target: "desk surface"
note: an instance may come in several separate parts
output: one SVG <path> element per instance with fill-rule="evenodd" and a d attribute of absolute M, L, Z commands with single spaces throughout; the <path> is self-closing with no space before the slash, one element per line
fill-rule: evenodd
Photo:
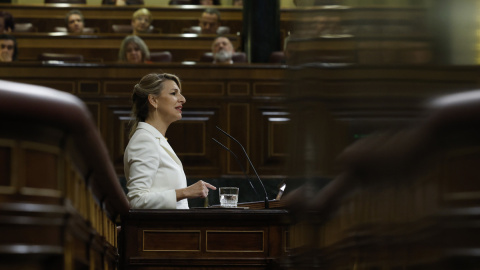
<path fill-rule="evenodd" d="M 287 222 L 288 210 L 282 209 L 247 209 L 209 208 L 192 208 L 194 209 L 182 210 L 175 210 L 177 209 L 169 210 L 147 209 L 131 209 L 125 218 L 128 220 L 151 220 L 160 219 L 164 220 L 170 218 L 189 221 L 196 218 L 200 218 L 205 221 L 224 220 L 227 214 L 229 217 L 230 221 L 237 220 L 243 220 L 254 219 L 259 222 L 269 221 L 273 221 L 272 219 L 279 218 L 275 221 L 280 221 Z"/>

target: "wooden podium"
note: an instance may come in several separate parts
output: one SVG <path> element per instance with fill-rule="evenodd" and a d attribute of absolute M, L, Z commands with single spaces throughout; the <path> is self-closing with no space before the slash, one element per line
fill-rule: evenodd
<path fill-rule="evenodd" d="M 288 249 L 287 232 L 289 221 L 288 211 L 281 209 L 265 209 L 257 210 L 249 209 L 201 208 L 186 210 L 130 210 L 129 214 L 122 219 L 121 244 L 121 264 L 126 269 L 256 269 L 275 269 L 279 259 L 286 255 Z"/>

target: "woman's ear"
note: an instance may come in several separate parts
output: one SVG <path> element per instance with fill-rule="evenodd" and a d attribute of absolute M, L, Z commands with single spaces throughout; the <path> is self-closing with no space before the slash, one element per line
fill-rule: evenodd
<path fill-rule="evenodd" d="M 157 108 L 157 100 L 155 96 L 150 94 L 148 96 L 148 100 L 151 105 L 155 108 Z"/>

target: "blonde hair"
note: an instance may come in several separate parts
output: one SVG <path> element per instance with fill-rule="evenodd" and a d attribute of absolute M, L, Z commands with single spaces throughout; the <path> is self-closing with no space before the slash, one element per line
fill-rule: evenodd
<path fill-rule="evenodd" d="M 150 24 L 153 20 L 153 18 L 151 12 L 146 8 L 141 8 L 139 9 L 133 13 L 132 19 L 136 19 L 138 17 L 144 15 L 148 17 L 150 22 Z"/>
<path fill-rule="evenodd" d="M 164 87 L 164 81 L 170 80 L 176 83 L 181 90 L 181 83 L 179 78 L 175 75 L 166 73 L 160 74 L 155 73 L 151 73 L 146 75 L 141 79 L 139 83 L 135 85 L 133 90 L 132 99 L 133 104 L 131 113 L 134 120 L 130 131 L 129 136 L 131 138 L 135 132 L 139 122 L 144 122 L 149 114 L 149 105 L 148 96 L 150 95 L 159 96 Z"/>

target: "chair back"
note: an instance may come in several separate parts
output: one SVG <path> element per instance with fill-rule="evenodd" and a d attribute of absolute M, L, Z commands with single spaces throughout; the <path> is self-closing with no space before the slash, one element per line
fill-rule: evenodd
<path fill-rule="evenodd" d="M 84 59 L 83 55 L 77 54 L 72 54 L 54 53 L 43 53 L 39 55 L 38 60 L 43 61 L 54 61 L 73 62 L 82 62 L 85 60 Z"/>
<path fill-rule="evenodd" d="M 133 27 L 132 25 L 120 24 L 115 24 L 111 26 L 114 33 L 133 33 Z M 150 25 L 147 31 L 147 33 L 160 33 L 162 29 L 156 28 L 152 25 Z"/>
<path fill-rule="evenodd" d="M 161 29 L 160 28 L 156 28 L 152 25 L 150 25 L 147 31 L 147 33 L 161 33 Z"/>
<path fill-rule="evenodd" d="M 285 55 L 283 51 L 273 51 L 270 56 L 269 59 L 269 63 L 273 63 L 278 64 L 285 63 Z"/>
<path fill-rule="evenodd" d="M 247 63 L 247 58 L 246 53 L 242 52 L 235 52 L 232 57 L 233 62 L 236 63 Z"/>
<path fill-rule="evenodd" d="M 97 33 L 99 32 L 98 28 L 90 27 L 84 27 L 83 32 L 84 33 L 89 34 L 93 33 Z M 54 32 L 64 32 L 64 33 L 68 32 L 67 28 L 65 27 L 54 27 Z"/>
<path fill-rule="evenodd" d="M 115 24 L 111 26 L 114 33 L 131 33 L 133 32 L 133 28 L 132 25 L 120 24 Z"/>
<path fill-rule="evenodd" d="M 142 0 L 127 0 L 125 1 L 126 5 L 144 5 L 144 1 Z M 102 0 L 102 5 L 116 5 L 116 0 Z"/>
<path fill-rule="evenodd" d="M 171 62 L 172 60 L 172 54 L 168 51 L 164 51 L 160 52 L 150 52 L 150 61 L 155 62 Z"/>
<path fill-rule="evenodd" d="M 188 33 L 201 34 L 201 27 L 199 26 L 189 26 L 191 27 L 183 28 L 182 31 L 184 33 Z M 223 35 L 230 34 L 230 28 L 227 26 L 219 26 L 219 27 L 217 30 L 217 35 Z"/>
<path fill-rule="evenodd" d="M 213 61 L 213 53 L 211 52 L 207 52 L 203 54 L 199 60 L 199 62 L 210 63 L 214 62 Z"/>
<path fill-rule="evenodd" d="M 47 4 L 55 4 L 59 3 L 74 4 L 87 4 L 86 0 L 44 0 L 44 3 Z"/>
<path fill-rule="evenodd" d="M 30 23 L 15 23 L 15 28 L 14 32 L 37 32 L 37 28 L 32 25 L 34 24 Z"/>
<path fill-rule="evenodd" d="M 169 3 L 169 5 L 191 5 L 192 3 L 192 1 L 190 0 L 170 0 Z"/>
<path fill-rule="evenodd" d="M 235 52 L 232 57 L 232 61 L 235 63 L 247 63 L 247 58 L 245 53 L 243 52 Z M 213 57 L 213 53 L 211 52 L 207 52 L 203 54 L 199 60 L 199 62 L 203 62 L 205 63 L 209 62 L 212 63 L 214 58 Z"/>
<path fill-rule="evenodd" d="M 217 30 L 217 34 L 219 35 L 223 35 L 230 34 L 230 28 L 227 26 L 219 26 L 219 28 Z"/>

